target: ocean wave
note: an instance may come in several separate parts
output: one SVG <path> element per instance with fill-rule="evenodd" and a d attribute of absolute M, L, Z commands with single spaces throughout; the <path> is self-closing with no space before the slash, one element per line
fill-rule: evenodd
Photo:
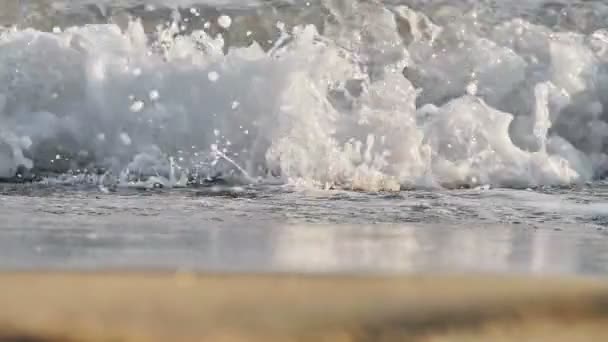
<path fill-rule="evenodd" d="M 160 183 L 174 187 L 228 176 L 249 183 L 268 181 L 363 190 L 391 190 L 414 187 L 493 185 L 507 187 L 571 184 L 601 178 L 607 172 L 608 34 L 605 18 L 597 15 L 607 6 L 593 2 L 536 3 L 524 12 L 518 2 L 464 2 L 458 8 L 449 2 L 328 0 L 305 3 L 271 2 L 245 6 L 206 4 L 180 8 L 146 4 L 76 6 L 69 2 L 31 2 L 21 19 L 4 19 L 5 27 L 0 34 L 0 178 L 27 177 L 43 174 L 103 174 L 121 184 Z M 561 22 L 546 13 L 562 12 Z"/>

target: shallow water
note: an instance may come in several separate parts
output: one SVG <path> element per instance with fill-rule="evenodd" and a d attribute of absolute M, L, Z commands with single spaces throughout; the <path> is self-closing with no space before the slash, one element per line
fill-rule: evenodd
<path fill-rule="evenodd" d="M 329 191 L 291 191 L 285 188 L 199 189 L 102 192 L 96 190 L 24 185 L 4 185 L 0 198 L 0 269 L 51 269 L 150 268 L 220 271 L 378 273 L 495 273 L 608 275 L 608 204 L 605 199 L 606 187 L 601 185 L 574 189 L 556 189 L 543 191 L 503 190 L 413 191 L 388 194 Z"/>
<path fill-rule="evenodd" d="M 226 0 L 140 1 L 2 0 L 0 4 L 0 180 L 8 182 L 0 186 L 0 268 L 182 267 L 208 270 L 349 272 L 517 272 L 606 275 L 608 248 L 604 247 L 608 222 L 605 176 L 608 172 L 608 8 L 604 1 L 498 1 L 388 0 L 234 1 Z"/>

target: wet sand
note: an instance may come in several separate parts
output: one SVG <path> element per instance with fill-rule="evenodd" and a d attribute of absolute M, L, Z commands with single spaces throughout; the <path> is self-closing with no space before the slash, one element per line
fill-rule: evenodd
<path fill-rule="evenodd" d="M 18 272 L 0 274 L 0 341 L 580 341 L 602 341 L 608 332 L 608 283 L 589 279 L 439 276 L 378 277 L 267 275 L 199 275 L 184 273 L 54 273 Z"/>

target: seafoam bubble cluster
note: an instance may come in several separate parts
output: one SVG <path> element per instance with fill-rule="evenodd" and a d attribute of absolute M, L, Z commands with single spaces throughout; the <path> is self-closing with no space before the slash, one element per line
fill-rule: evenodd
<path fill-rule="evenodd" d="M 249 182 L 272 179 L 315 186 L 370 190 L 393 190 L 405 187 L 433 186 L 528 186 L 589 181 L 608 172 L 607 147 L 608 31 L 598 30 L 591 33 L 561 32 L 519 19 L 509 19 L 497 25 L 482 26 L 473 11 L 447 23 L 406 6 L 387 6 L 375 1 L 328 1 L 323 4 L 331 15 L 324 26 L 276 24 L 281 33 L 269 50 L 254 42 L 249 47 L 227 47 L 222 35 L 211 36 L 206 29 L 184 32 L 179 21 L 147 33 L 141 21 L 132 19 L 125 28 L 114 24 L 87 25 L 46 32 L 29 29 L 5 29 L 0 36 L 0 178 L 29 172 L 84 173 L 95 170 L 116 175 L 119 182 L 130 183 L 162 178 L 167 185 L 185 184 L 185 179 L 233 177 Z M 238 18 L 222 14 L 216 21 L 224 31 L 237 29 Z"/>

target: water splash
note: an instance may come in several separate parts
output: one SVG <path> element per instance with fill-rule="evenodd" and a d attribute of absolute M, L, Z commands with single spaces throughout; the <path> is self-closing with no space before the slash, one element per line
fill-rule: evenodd
<path fill-rule="evenodd" d="M 271 179 L 326 188 L 336 187 L 365 190 L 394 190 L 405 187 L 464 186 L 485 185 L 515 187 L 582 182 L 603 176 L 608 170 L 606 116 L 608 85 L 608 34 L 595 22 L 582 28 L 553 27 L 528 18 L 507 17 L 488 24 L 484 5 L 461 7 L 457 20 L 446 20 L 446 6 L 433 1 L 428 4 L 386 5 L 376 1 L 330 0 L 310 5 L 320 14 L 321 22 L 308 23 L 308 7 L 290 7 L 293 15 L 278 19 L 270 14 L 264 23 L 246 21 L 251 16 L 201 10 L 175 12 L 168 23 L 136 16 L 123 22 L 68 26 L 47 31 L 19 26 L 2 30 L 0 36 L 0 178 L 32 173 L 113 174 L 119 184 L 178 186 L 228 176 L 249 183 Z M 264 36 L 253 28 L 271 27 Z M 262 5 L 255 13 L 256 17 L 267 13 Z"/>

